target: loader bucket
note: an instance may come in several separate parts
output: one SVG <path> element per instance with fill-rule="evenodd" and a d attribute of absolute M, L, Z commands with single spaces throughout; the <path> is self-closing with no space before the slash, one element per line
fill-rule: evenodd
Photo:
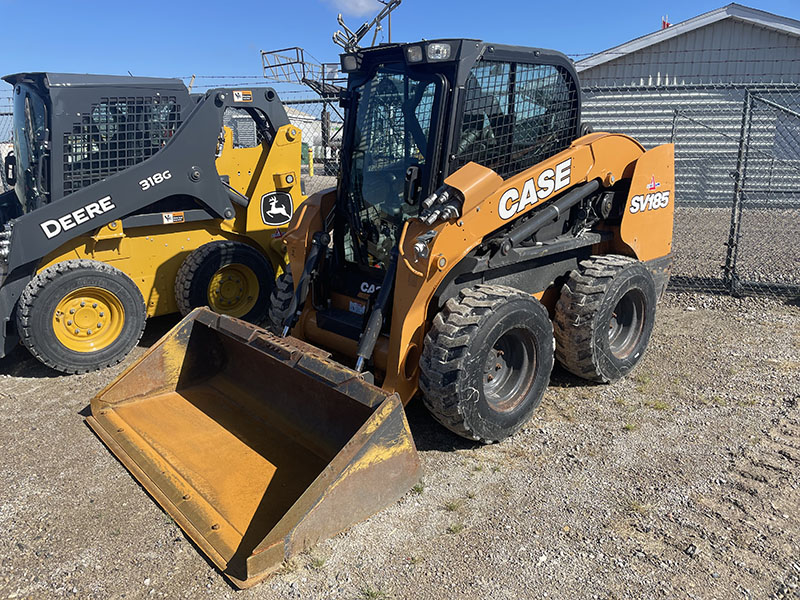
<path fill-rule="evenodd" d="M 236 319 L 197 308 L 92 401 L 88 424 L 142 485 L 212 561 L 238 587 L 249 587 L 279 567 L 285 559 L 343 530 L 395 501 L 418 480 L 419 460 L 400 400 L 363 380 L 361 375 L 332 360 L 327 353 L 292 338 L 281 338 Z"/>

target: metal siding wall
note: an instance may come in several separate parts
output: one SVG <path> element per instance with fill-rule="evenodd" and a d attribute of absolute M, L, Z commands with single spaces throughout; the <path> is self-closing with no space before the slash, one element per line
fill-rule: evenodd
<path fill-rule="evenodd" d="M 696 84 L 701 83 L 776 83 L 800 81 L 800 39 L 777 31 L 729 18 L 591 68 L 583 70 L 577 65 L 584 85 L 632 85 L 639 86 Z"/>
<path fill-rule="evenodd" d="M 583 122 L 594 126 L 595 131 L 621 132 L 632 136 L 648 148 L 672 141 L 674 126 L 676 141 L 676 195 L 681 204 L 712 204 L 729 205 L 733 182 L 729 174 L 735 167 L 741 123 L 744 92 L 739 89 L 704 90 L 682 89 L 678 90 L 616 89 L 609 90 L 597 89 L 584 91 Z M 675 119 L 676 109 L 680 117 Z"/>

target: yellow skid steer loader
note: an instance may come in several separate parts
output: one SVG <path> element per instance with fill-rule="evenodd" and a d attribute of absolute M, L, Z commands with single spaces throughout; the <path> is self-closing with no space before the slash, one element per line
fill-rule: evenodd
<path fill-rule="evenodd" d="M 13 152 L 5 160 L 6 177 L 15 188 L 0 196 L 0 359 L 21 341 L 41 362 L 64 373 L 80 373 L 119 363 L 138 342 L 147 318 L 180 311 L 184 316 L 199 305 L 256 323 L 266 319 L 274 278 L 285 266 L 285 250 L 280 237 L 303 198 L 300 185 L 301 131 L 291 124 L 277 94 L 271 88 L 215 89 L 195 99 L 179 80 L 51 73 L 22 73 L 4 78 L 14 85 Z"/>
<path fill-rule="evenodd" d="M 488 443 L 504 440 L 523 426 L 541 402 L 555 360 L 580 377 L 609 383 L 629 373 L 642 358 L 653 328 L 657 303 L 670 273 L 674 195 L 673 150 L 670 144 L 647 150 L 626 135 L 590 132 L 580 124 L 580 92 L 576 73 L 567 57 L 549 50 L 496 45 L 466 38 L 380 46 L 342 55 L 342 68 L 350 77 L 341 101 L 346 110 L 339 188 L 314 195 L 301 206 L 285 235 L 290 265 L 276 283 L 270 310 L 271 332 L 199 308 L 92 401 L 91 426 L 149 492 L 228 577 L 241 587 L 256 583 L 292 555 L 380 509 L 404 493 L 418 477 L 419 462 L 402 407 L 418 393 L 435 418 L 458 435 Z"/>

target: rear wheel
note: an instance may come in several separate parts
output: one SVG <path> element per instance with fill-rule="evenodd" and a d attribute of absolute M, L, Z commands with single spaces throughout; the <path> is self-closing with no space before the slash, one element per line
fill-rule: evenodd
<path fill-rule="evenodd" d="M 657 298 L 655 284 L 649 270 L 640 262 L 630 257 L 615 255 L 594 256 L 581 262 L 578 270 L 573 270 L 563 289 L 557 306 L 555 319 L 556 357 L 567 370 L 585 379 L 603 382 L 614 381 L 628 374 L 642 358 L 650 338 L 655 318 Z"/>
<path fill-rule="evenodd" d="M 283 330 L 285 321 L 289 313 L 289 307 L 294 295 L 294 285 L 291 270 L 287 264 L 286 270 L 277 278 L 271 297 L 270 302 L 268 328 L 274 333 L 280 335 Z"/>
<path fill-rule="evenodd" d="M 243 243 L 231 241 L 218 241 L 205 244 L 188 255 L 179 269 L 175 284 L 176 301 L 181 314 L 185 315 L 200 306 L 207 306 L 217 313 L 229 315 L 258 325 L 266 319 L 269 304 L 269 299 L 274 283 L 274 271 L 268 260 L 257 250 Z"/>
<path fill-rule="evenodd" d="M 447 428 L 461 436 L 486 442 L 499 441 L 511 435 L 524 425 L 541 402 L 553 365 L 553 339 L 552 326 L 546 309 L 533 297 L 516 289 L 502 286 L 480 285 L 473 288 L 462 290 L 457 298 L 450 299 L 436 317 L 426 339 L 420 363 L 421 373 L 420 384 L 425 404 L 435 418 Z"/>
<path fill-rule="evenodd" d="M 60 263 L 44 270 L 31 280 L 21 295 L 17 311 L 17 326 L 23 343 L 33 355 L 46 365 L 64 373 L 77 374 L 104 368 L 120 362 L 138 342 L 142 334 L 146 318 L 146 311 L 142 295 L 135 283 L 121 271 L 105 263 L 87 260 L 73 260 Z"/>

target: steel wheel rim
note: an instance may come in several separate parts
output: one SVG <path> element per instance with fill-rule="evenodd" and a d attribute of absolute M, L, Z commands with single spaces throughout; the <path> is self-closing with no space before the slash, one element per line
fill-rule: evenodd
<path fill-rule="evenodd" d="M 216 312 L 239 318 L 245 316 L 253 309 L 257 302 L 260 289 L 258 278 L 251 268 L 239 263 L 235 263 L 222 267 L 214 273 L 209 284 L 207 294 L 209 307 Z"/>
<path fill-rule="evenodd" d="M 533 334 L 528 329 L 516 328 L 508 331 L 501 335 L 490 350 L 484 367 L 483 380 L 484 395 L 491 408 L 499 412 L 511 412 L 520 404 L 527 395 L 533 383 L 533 376 L 536 366 L 536 348 Z"/>
<path fill-rule="evenodd" d="M 56 337 L 63 346 L 72 351 L 83 353 L 95 352 L 108 347 L 119 337 L 124 327 L 125 319 L 125 311 L 121 301 L 115 294 L 106 289 L 97 287 L 83 287 L 68 293 L 57 305 L 52 318 L 52 326 Z"/>
<path fill-rule="evenodd" d="M 632 289 L 623 295 L 617 303 L 613 310 L 609 321 L 608 334 L 609 348 L 612 354 L 618 359 L 628 358 L 637 345 L 642 333 L 644 325 L 645 297 L 639 289 Z"/>

